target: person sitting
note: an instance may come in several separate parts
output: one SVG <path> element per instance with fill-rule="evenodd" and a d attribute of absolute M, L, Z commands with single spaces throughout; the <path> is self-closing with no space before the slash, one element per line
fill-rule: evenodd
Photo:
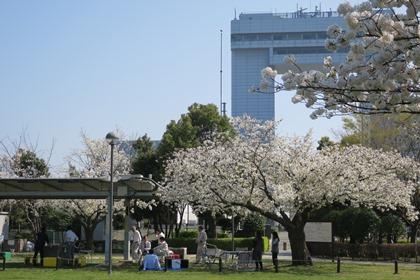
<path fill-rule="evenodd" d="M 148 241 L 148 239 L 146 235 L 142 238 L 140 245 L 140 249 L 142 253 L 142 255 L 146 255 L 151 249 L 151 243 L 152 242 Z"/>
<path fill-rule="evenodd" d="M 164 259 L 167 255 L 168 256 L 170 252 L 169 249 L 167 242 L 166 242 L 164 237 L 160 237 L 159 240 L 159 245 L 154 248 L 153 247 L 153 251 L 160 259 Z"/>
<path fill-rule="evenodd" d="M 161 268 L 158 256 L 152 251 L 148 251 L 150 252 L 144 256 L 143 266 L 143 270 L 161 270 Z"/>

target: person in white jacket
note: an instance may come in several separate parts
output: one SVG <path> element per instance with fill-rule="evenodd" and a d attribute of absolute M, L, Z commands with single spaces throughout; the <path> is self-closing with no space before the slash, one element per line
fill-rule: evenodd
<path fill-rule="evenodd" d="M 159 240 L 159 245 L 154 248 L 153 249 L 154 254 L 155 254 L 162 259 L 167 256 L 169 255 L 170 251 L 169 252 L 169 247 L 164 237 L 160 237 Z"/>
<path fill-rule="evenodd" d="M 133 235 L 133 240 L 131 248 L 132 249 L 131 254 L 132 252 L 132 257 L 135 262 L 138 262 L 140 259 L 141 254 L 140 250 L 141 240 L 142 240 L 140 232 L 135 225 L 132 227 Z"/>

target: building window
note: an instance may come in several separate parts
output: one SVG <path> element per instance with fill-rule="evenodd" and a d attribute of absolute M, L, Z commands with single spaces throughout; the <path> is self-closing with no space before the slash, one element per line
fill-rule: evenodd
<path fill-rule="evenodd" d="M 302 38 L 307 40 L 308 39 L 316 39 L 317 37 L 317 33 L 315 32 L 305 32 L 303 33 L 302 34 Z"/>
<path fill-rule="evenodd" d="M 233 42 L 238 41 L 242 41 L 243 36 L 240 34 L 232 34 L 231 37 L 231 39 Z"/>
<path fill-rule="evenodd" d="M 244 40 L 247 41 L 257 41 L 258 39 L 258 38 L 257 34 L 244 34 Z"/>
<path fill-rule="evenodd" d="M 273 41 L 290 40 L 307 40 L 322 39 L 326 39 L 327 35 L 325 31 L 321 31 L 317 32 L 301 32 L 267 33 L 259 33 L 237 34 L 231 34 L 231 42 L 246 41 L 270 41 L 275 40 Z"/>
<path fill-rule="evenodd" d="M 288 33 L 287 35 L 287 39 L 290 40 L 301 40 L 302 38 L 302 33 L 298 32 L 300 33 L 295 32 L 293 33 Z"/>
<path fill-rule="evenodd" d="M 314 54 L 324 53 L 328 53 L 332 52 L 328 50 L 324 47 L 322 46 L 318 46 L 320 47 L 283 47 L 273 48 L 273 54 L 276 55 L 298 54 Z M 349 49 L 347 48 L 343 48 L 336 51 L 339 53 L 345 53 L 349 51 Z"/>
<path fill-rule="evenodd" d="M 272 40 L 272 36 L 274 36 L 270 33 L 261 33 L 263 34 L 258 34 L 258 37 L 259 41 L 270 41 Z"/>
<path fill-rule="evenodd" d="M 273 34 L 273 40 L 277 41 L 284 40 L 287 38 L 286 34 L 282 33 L 277 33 Z"/>

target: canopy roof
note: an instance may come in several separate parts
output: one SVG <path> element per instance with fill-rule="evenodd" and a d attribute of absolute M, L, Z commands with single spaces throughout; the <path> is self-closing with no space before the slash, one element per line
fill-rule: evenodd
<path fill-rule="evenodd" d="M 0 199 L 64 199 L 89 198 L 104 199 L 108 196 L 110 188 L 110 181 L 104 178 L 35 178 L 31 179 L 23 178 L 0 178 Z M 114 182 L 114 198 L 139 198 L 144 199 L 151 198 L 158 185 L 154 180 L 138 175 L 132 175 L 123 177 Z"/>

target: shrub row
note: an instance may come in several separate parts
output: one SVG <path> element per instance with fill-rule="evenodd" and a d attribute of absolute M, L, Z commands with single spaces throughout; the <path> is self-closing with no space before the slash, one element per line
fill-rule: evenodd
<path fill-rule="evenodd" d="M 415 256 L 416 245 L 412 243 L 407 244 L 372 244 L 368 243 L 364 244 L 336 243 L 334 243 L 334 256 L 347 257 L 354 259 L 361 259 L 378 260 L 376 259 L 393 260 L 395 257 L 404 259 L 409 258 L 414 258 Z M 322 243 L 308 242 L 307 244 L 312 256 L 323 257 L 331 257 L 331 243 Z M 420 255 L 420 247 L 418 252 Z"/>
<path fill-rule="evenodd" d="M 197 245 L 194 238 L 174 238 L 172 239 L 168 239 L 166 240 L 169 246 L 175 248 L 183 247 L 187 247 L 188 254 L 195 254 Z M 223 250 L 232 250 L 232 238 L 219 238 L 217 239 L 208 239 L 207 243 L 218 246 L 216 247 Z M 252 249 L 252 244 L 253 238 L 235 238 L 235 248 L 245 248 Z M 122 253 L 123 249 L 123 241 L 113 241 L 113 252 L 118 253 Z M 104 248 L 104 241 L 100 242 L 94 242 L 96 252 L 103 252 Z M 263 237 L 264 251 L 269 251 L 269 240 L 267 237 Z"/>
<path fill-rule="evenodd" d="M 195 254 L 197 245 L 196 244 L 195 239 L 189 238 L 176 238 L 172 239 L 167 239 L 168 245 L 175 248 L 182 247 L 187 247 L 188 254 Z M 219 238 L 217 239 L 207 239 L 207 243 L 217 246 L 217 248 L 224 250 L 232 250 L 232 242 L 231 238 Z M 252 249 L 252 242 L 253 238 L 235 238 L 235 248 L 245 248 Z M 263 237 L 264 247 L 264 251 L 269 251 L 269 241 L 267 237 Z"/>

